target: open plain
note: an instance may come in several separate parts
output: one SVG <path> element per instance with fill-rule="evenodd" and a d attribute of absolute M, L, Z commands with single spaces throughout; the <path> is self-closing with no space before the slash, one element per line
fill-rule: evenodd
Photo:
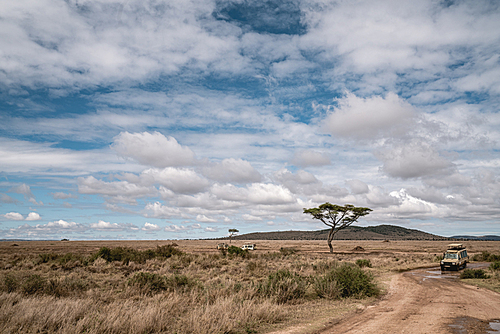
<path fill-rule="evenodd" d="M 7 333 L 294 333 L 460 333 L 488 333 L 500 317 L 500 283 L 498 271 L 489 270 L 489 263 L 480 261 L 483 254 L 500 254 L 500 241 L 464 241 L 472 258 L 476 258 L 468 267 L 484 269 L 489 275 L 489 279 L 460 280 L 457 273 L 441 274 L 438 268 L 440 257 L 449 241 L 397 241 L 343 240 L 334 242 L 334 253 L 330 255 L 325 241 L 232 241 L 231 245 L 240 246 L 246 243 L 256 243 L 257 250 L 242 254 L 224 254 L 215 248 L 219 240 L 181 240 L 171 241 L 156 240 L 152 241 L 14 241 L 0 242 L 0 332 Z M 357 293 L 347 297 L 324 285 L 331 271 L 355 263 L 364 264 L 362 270 L 378 288 L 369 293 Z M 121 258 L 112 258 L 106 250 L 121 250 Z"/>

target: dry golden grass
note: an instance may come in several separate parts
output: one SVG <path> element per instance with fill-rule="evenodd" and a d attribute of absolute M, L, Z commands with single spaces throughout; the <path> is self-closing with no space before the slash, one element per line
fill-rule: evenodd
<path fill-rule="evenodd" d="M 335 254 L 329 254 L 326 241 L 248 241 L 257 244 L 257 249 L 244 258 L 230 255 L 224 257 L 215 248 L 217 240 L 183 240 L 175 242 L 183 253 L 166 258 L 157 257 L 142 261 L 122 261 L 108 262 L 102 258 L 92 259 L 101 247 L 128 247 L 140 251 L 153 250 L 172 241 L 130 241 L 0 242 L 0 333 L 246 333 L 264 333 L 278 328 L 308 322 L 319 326 L 371 300 L 340 299 L 334 300 L 320 298 L 311 284 L 312 278 L 320 277 L 338 264 L 360 260 L 370 261 L 371 267 L 363 269 L 373 275 L 381 288 L 395 272 L 421 267 L 437 266 L 439 258 L 448 241 L 335 241 Z M 285 270 L 309 282 L 298 298 L 282 299 L 260 293 L 259 287 L 268 281 L 270 276 L 280 270 Z M 500 254 L 500 242 L 465 242 L 471 254 L 484 252 Z M 241 246 L 245 241 L 232 241 L 233 245 Z M 284 247 L 291 252 L 279 252 Z"/>

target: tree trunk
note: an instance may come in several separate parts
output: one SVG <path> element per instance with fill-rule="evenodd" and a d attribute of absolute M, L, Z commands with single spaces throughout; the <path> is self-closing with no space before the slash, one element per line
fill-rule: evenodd
<path fill-rule="evenodd" d="M 330 251 L 330 253 L 333 253 L 333 249 L 332 242 L 334 235 L 334 229 L 333 226 L 329 233 L 328 238 L 328 244 Z"/>

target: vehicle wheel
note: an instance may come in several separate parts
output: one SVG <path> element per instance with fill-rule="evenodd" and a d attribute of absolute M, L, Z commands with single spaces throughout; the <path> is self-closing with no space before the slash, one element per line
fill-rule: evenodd
<path fill-rule="evenodd" d="M 441 271 L 445 271 L 445 270 L 444 266 L 441 266 Z"/>
<path fill-rule="evenodd" d="M 464 270 L 467 266 L 467 262 L 465 262 L 463 266 Z"/>

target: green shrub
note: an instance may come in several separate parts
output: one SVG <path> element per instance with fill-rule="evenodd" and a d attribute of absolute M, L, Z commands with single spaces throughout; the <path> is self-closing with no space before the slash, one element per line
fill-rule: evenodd
<path fill-rule="evenodd" d="M 134 261 L 140 263 L 144 263 L 146 259 L 146 254 L 142 254 L 138 251 L 134 249 L 125 247 L 119 247 L 111 249 L 107 247 L 101 247 L 97 253 L 96 252 L 95 259 L 100 257 L 109 262 L 120 261 L 124 264 L 129 264 L 130 261 Z"/>
<path fill-rule="evenodd" d="M 132 248 L 123 247 L 119 247 L 111 249 L 107 247 L 101 247 L 97 253 L 92 256 L 91 261 L 93 261 L 100 257 L 109 262 L 120 261 L 124 264 L 128 265 L 130 261 L 140 263 L 144 263 L 148 260 L 156 257 L 163 258 L 168 258 L 174 255 L 180 255 L 184 253 L 176 248 L 173 244 L 168 244 L 170 245 L 157 246 L 156 250 L 151 250 L 139 251 Z"/>
<path fill-rule="evenodd" d="M 487 251 L 484 251 L 480 254 L 475 254 L 472 259 L 475 261 L 488 262 L 493 262 L 500 261 L 500 254 L 492 254 Z"/>
<path fill-rule="evenodd" d="M 463 279 L 485 279 L 489 278 L 489 277 L 484 270 L 480 269 L 466 269 L 460 274 L 460 278 Z"/>
<path fill-rule="evenodd" d="M 489 268 L 494 271 L 500 270 L 500 261 L 496 261 L 492 263 L 491 263 Z"/>
<path fill-rule="evenodd" d="M 346 298 L 351 297 L 361 298 L 365 297 L 376 296 L 380 293 L 379 289 L 373 281 L 373 276 L 363 270 L 359 267 L 351 264 L 345 263 L 335 268 L 325 275 L 324 279 L 328 281 L 336 281 L 339 291 L 340 297 Z"/>
<path fill-rule="evenodd" d="M 486 261 L 489 262 L 493 262 L 500 261 L 500 254 L 491 254 L 487 257 Z"/>
<path fill-rule="evenodd" d="M 357 265 L 361 268 L 366 267 L 371 268 L 372 266 L 371 261 L 368 259 L 360 259 L 356 260 L 356 265 Z"/>
<path fill-rule="evenodd" d="M 288 270 L 280 270 L 275 273 L 269 275 L 267 281 L 258 286 L 257 292 L 265 296 L 273 298 L 278 304 L 282 304 L 299 299 L 305 296 L 307 285 L 306 279 L 295 273 L 292 273 Z"/>
<path fill-rule="evenodd" d="M 244 250 L 239 247 L 235 246 L 229 246 L 228 250 L 227 248 L 227 253 L 233 255 L 240 256 L 244 258 L 248 256 L 249 253 L 248 250 Z"/>

